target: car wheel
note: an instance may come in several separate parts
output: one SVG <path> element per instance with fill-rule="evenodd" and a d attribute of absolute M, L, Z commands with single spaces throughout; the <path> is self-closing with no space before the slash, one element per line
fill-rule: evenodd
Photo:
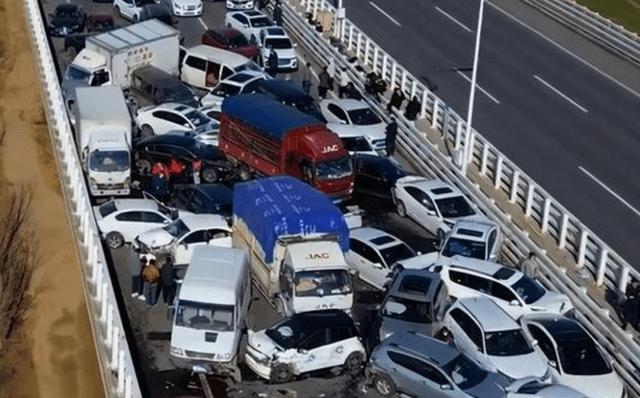
<path fill-rule="evenodd" d="M 122 14 L 121 15 L 120 7 L 119 6 L 115 6 L 115 11 L 117 15 L 121 16 Z"/>
<path fill-rule="evenodd" d="M 227 23 L 227 29 L 232 29 L 232 27 L 230 23 Z"/>
<path fill-rule="evenodd" d="M 124 237 L 118 232 L 114 232 L 107 233 L 106 240 L 106 244 L 112 249 L 116 249 L 120 247 L 124 244 Z"/>
<path fill-rule="evenodd" d="M 396 388 L 394 383 L 392 379 L 386 375 L 382 374 L 380 375 L 376 375 L 373 382 L 373 386 L 380 395 L 387 397 L 394 395 L 396 392 Z"/>
<path fill-rule="evenodd" d="M 397 213 L 402 217 L 406 217 L 406 209 L 404 204 L 401 200 L 397 200 L 397 206 L 396 204 L 397 209 Z"/>
<path fill-rule="evenodd" d="M 344 365 L 344 370 L 349 373 L 356 373 L 362 369 L 363 361 L 364 363 L 362 353 L 358 352 L 352 352 L 347 358 Z"/>
<path fill-rule="evenodd" d="M 217 181 L 219 177 L 218 178 L 218 173 L 216 169 L 210 167 L 208 168 L 204 168 L 201 172 L 201 179 L 207 183 L 213 183 Z"/>
<path fill-rule="evenodd" d="M 285 364 L 277 364 L 271 371 L 270 376 L 270 380 L 275 383 L 285 383 L 291 381 L 293 378 L 293 374 L 289 365 Z"/>
<path fill-rule="evenodd" d="M 153 128 L 151 126 L 144 124 L 141 128 L 141 138 L 147 138 L 151 137 L 155 135 Z"/>

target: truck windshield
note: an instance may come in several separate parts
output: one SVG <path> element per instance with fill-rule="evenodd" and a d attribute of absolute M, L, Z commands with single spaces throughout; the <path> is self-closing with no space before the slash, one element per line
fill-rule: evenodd
<path fill-rule="evenodd" d="M 175 325 L 194 329 L 218 331 L 234 331 L 234 307 L 226 305 L 219 305 L 207 303 L 203 303 L 185 300 L 179 300 L 176 312 Z"/>
<path fill-rule="evenodd" d="M 346 177 L 352 174 L 353 171 L 351 159 L 347 157 L 343 158 L 324 162 L 315 163 L 315 174 L 317 178 L 321 180 L 338 179 Z"/>
<path fill-rule="evenodd" d="M 300 271 L 295 274 L 295 284 L 296 296 L 301 297 L 320 297 L 332 295 L 342 295 L 351 293 L 351 286 L 348 272 L 345 270 L 315 270 L 313 271 Z"/>
<path fill-rule="evenodd" d="M 130 166 L 129 161 L 129 153 L 125 151 L 94 151 L 91 155 L 89 161 L 90 170 L 102 172 L 120 172 L 129 170 Z"/>
<path fill-rule="evenodd" d="M 81 80 L 88 81 L 90 77 L 90 73 L 84 70 L 72 65 L 69 65 L 66 70 L 65 73 L 64 80 Z"/>

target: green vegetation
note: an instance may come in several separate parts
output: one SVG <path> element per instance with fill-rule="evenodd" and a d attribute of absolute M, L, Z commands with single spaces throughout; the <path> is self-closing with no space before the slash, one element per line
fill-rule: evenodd
<path fill-rule="evenodd" d="M 627 30 L 640 34 L 640 0 L 577 0 L 577 3 L 582 5 L 617 23 L 618 24 L 624 26 Z"/>

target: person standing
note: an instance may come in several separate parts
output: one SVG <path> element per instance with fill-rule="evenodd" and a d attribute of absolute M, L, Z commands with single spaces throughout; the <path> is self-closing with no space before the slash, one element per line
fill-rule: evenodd
<path fill-rule="evenodd" d="M 160 270 L 160 287 L 162 294 L 163 300 L 168 306 L 172 306 L 175 297 L 176 291 L 176 285 L 174 272 L 173 263 L 170 256 L 166 256 L 163 264 Z"/>
<path fill-rule="evenodd" d="M 392 156 L 395 150 L 396 143 L 396 139 L 398 126 L 396 120 L 392 117 L 390 122 L 387 126 L 385 130 L 385 142 L 387 154 L 388 156 Z"/>
<path fill-rule="evenodd" d="M 156 304 L 158 293 L 158 285 L 160 278 L 160 271 L 156 264 L 156 259 L 152 258 L 148 263 L 142 270 L 143 288 L 144 294 L 146 301 L 146 305 L 152 306 Z"/>
<path fill-rule="evenodd" d="M 274 21 L 277 26 L 282 26 L 283 22 L 282 17 L 282 10 L 280 0 L 276 0 L 273 11 L 273 17 Z"/>
<path fill-rule="evenodd" d="M 396 87 L 393 92 L 390 100 L 387 106 L 387 110 L 390 114 L 392 110 L 392 108 L 399 110 L 402 105 L 403 101 L 404 103 L 405 98 L 404 94 L 400 88 L 401 87 Z"/>
<path fill-rule="evenodd" d="M 407 104 L 404 115 L 407 120 L 411 121 L 415 121 L 421 109 L 421 105 L 419 101 L 417 96 L 413 96 L 412 100 Z"/>
<path fill-rule="evenodd" d="M 528 257 L 521 262 L 519 266 L 520 271 L 524 273 L 531 278 L 536 279 L 538 275 L 539 271 L 539 266 L 536 258 L 536 254 L 532 251 L 528 255 Z"/>
<path fill-rule="evenodd" d="M 162 200 L 168 196 L 169 192 L 169 171 L 165 165 L 159 161 L 154 164 L 152 171 L 152 194 L 158 199 Z"/>
<path fill-rule="evenodd" d="M 278 70 L 278 56 L 276 52 L 272 47 L 269 54 L 267 64 L 268 62 L 268 69 L 271 76 L 275 78 L 277 74 Z"/>
<path fill-rule="evenodd" d="M 130 260 L 131 266 L 131 283 L 130 290 L 132 298 L 137 298 L 142 297 L 143 292 L 142 275 L 141 277 L 142 270 L 147 264 L 147 255 L 141 255 L 137 258 L 133 258 Z"/>
<path fill-rule="evenodd" d="M 303 90 L 306 95 L 309 95 L 311 87 L 311 63 L 309 62 L 308 61 L 302 71 L 302 86 Z"/>
<path fill-rule="evenodd" d="M 350 81 L 349 77 L 346 71 L 346 68 L 342 68 L 339 75 L 339 87 L 338 92 L 339 98 L 345 98 L 348 88 Z"/>
<path fill-rule="evenodd" d="M 202 165 L 202 161 L 199 159 L 194 159 L 192 162 L 192 169 L 193 181 L 195 185 L 199 185 L 200 183 L 200 174 Z"/>
<path fill-rule="evenodd" d="M 320 73 L 318 77 L 319 78 L 318 89 L 318 95 L 320 99 L 325 99 L 328 89 L 329 91 L 330 79 L 331 79 L 329 74 L 328 71 L 327 67 L 324 67 L 322 71 Z"/>

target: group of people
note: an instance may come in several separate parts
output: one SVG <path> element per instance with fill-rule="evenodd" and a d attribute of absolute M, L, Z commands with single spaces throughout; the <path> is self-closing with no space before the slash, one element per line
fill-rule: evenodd
<path fill-rule="evenodd" d="M 154 306 L 162 293 L 163 302 L 170 306 L 172 305 L 176 294 L 176 285 L 174 268 L 170 257 L 165 257 L 161 265 L 159 265 L 156 258 L 153 254 L 141 254 L 139 261 L 133 261 L 132 267 L 131 292 L 132 297 L 142 299 L 149 306 Z"/>

